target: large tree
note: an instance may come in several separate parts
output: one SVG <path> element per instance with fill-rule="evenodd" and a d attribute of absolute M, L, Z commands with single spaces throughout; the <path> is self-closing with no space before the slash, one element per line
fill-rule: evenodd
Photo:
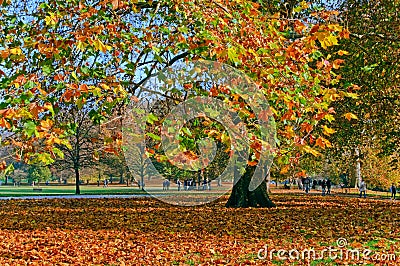
<path fill-rule="evenodd" d="M 341 60 L 329 61 L 329 56 L 324 49 L 337 44 L 340 39 L 348 35 L 347 30 L 330 20 L 331 12 L 310 9 L 306 2 L 295 4 L 286 10 L 297 15 L 273 13 L 264 6 L 247 0 L 233 1 L 196 1 L 192 2 L 173 0 L 145 2 L 107 0 L 103 1 L 47 1 L 39 1 L 3 2 L 0 16 L 2 93 L 0 126 L 15 133 L 3 141 L 4 144 L 15 144 L 22 159 L 48 162 L 51 157 L 56 155 L 54 143 L 68 145 L 67 137 L 68 133 L 63 126 L 56 126 L 52 122 L 65 106 L 85 108 L 90 100 L 93 121 L 102 122 L 121 104 L 146 97 L 141 87 L 153 74 L 182 60 L 208 59 L 225 63 L 233 66 L 247 74 L 258 87 L 258 94 L 266 96 L 271 107 L 271 113 L 261 114 L 263 120 L 274 115 L 278 134 L 277 165 L 284 168 L 291 160 L 296 160 L 304 153 L 318 155 L 317 149 L 330 145 L 326 137 L 334 132 L 329 126 L 334 110 L 329 105 L 339 97 L 337 84 L 340 78 L 334 74 L 334 70 L 340 67 Z M 238 169 L 241 177 L 234 187 L 228 206 L 236 207 L 257 206 L 274 206 L 267 196 L 265 179 L 255 191 L 250 191 L 248 186 L 257 163 L 262 143 L 256 129 L 252 131 L 251 156 L 245 159 L 249 165 L 244 169 Z M 238 106 L 250 128 L 256 128 L 258 115 L 239 102 L 246 99 L 232 95 L 232 91 L 208 88 L 205 94 L 211 97 L 225 97 L 232 102 L 232 107 Z M 178 101 L 191 94 L 179 90 L 172 99 Z"/>

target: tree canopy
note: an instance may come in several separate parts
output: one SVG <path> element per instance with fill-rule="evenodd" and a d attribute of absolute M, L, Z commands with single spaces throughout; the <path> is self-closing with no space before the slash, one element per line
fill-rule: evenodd
<path fill-rule="evenodd" d="M 285 13 L 248 0 L 228 1 L 182 1 L 174 0 L 149 2 L 127 1 L 51 1 L 2 2 L 0 22 L 1 33 L 1 54 L 0 58 L 1 80 L 0 125 L 6 132 L 1 143 L 16 147 L 16 157 L 26 161 L 48 163 L 61 154 L 56 144 L 68 146 L 68 128 L 77 127 L 74 122 L 62 125 L 54 122 L 58 114 L 69 108 L 88 111 L 93 123 L 103 124 L 122 106 L 142 99 L 145 95 L 141 87 L 152 75 L 183 60 L 187 61 L 205 59 L 228 64 L 248 75 L 258 87 L 260 93 L 265 96 L 271 109 L 270 116 L 275 118 L 278 134 L 275 166 L 283 173 L 304 154 L 319 155 L 321 149 L 332 145 L 327 138 L 335 132 L 330 125 L 334 118 L 333 102 L 344 97 L 354 98 L 353 84 L 341 82 L 341 76 L 336 73 L 343 63 L 341 56 L 347 53 L 342 50 L 336 51 L 334 56 L 328 48 L 339 45 L 340 39 L 349 38 L 349 30 L 330 18 L 338 13 L 320 9 L 305 2 L 295 4 Z M 209 89 L 205 93 L 210 97 L 224 97 L 251 122 L 255 113 L 246 109 L 229 90 Z M 255 134 L 251 146 L 254 155 L 263 146 Z M 119 143 L 108 143 L 106 151 L 117 152 Z M 172 99 L 181 101 L 185 91 L 181 89 Z M 248 160 L 249 167 L 257 163 L 257 156 Z M 297 175 L 305 175 L 302 170 Z"/>

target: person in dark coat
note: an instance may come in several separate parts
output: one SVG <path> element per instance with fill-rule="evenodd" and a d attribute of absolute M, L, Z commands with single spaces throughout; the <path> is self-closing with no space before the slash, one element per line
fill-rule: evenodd
<path fill-rule="evenodd" d="M 332 184 L 330 179 L 328 179 L 326 183 L 327 189 L 327 194 L 330 195 L 331 193 L 331 188 Z"/>
<path fill-rule="evenodd" d="M 322 195 L 324 196 L 326 193 L 326 188 L 327 184 L 326 180 L 323 180 L 321 184 L 322 190 Z"/>

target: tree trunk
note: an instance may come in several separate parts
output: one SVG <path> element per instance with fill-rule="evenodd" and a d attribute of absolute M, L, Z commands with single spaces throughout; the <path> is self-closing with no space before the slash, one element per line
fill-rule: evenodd
<path fill-rule="evenodd" d="M 355 149 L 356 163 L 356 183 L 355 187 L 357 188 L 357 186 L 361 183 L 362 179 L 361 172 L 361 165 L 359 149 L 357 148 Z"/>
<path fill-rule="evenodd" d="M 233 187 L 231 195 L 226 204 L 226 207 L 240 207 L 244 208 L 249 207 L 275 207 L 276 205 L 269 199 L 267 191 L 267 184 L 265 180 L 253 191 L 249 191 L 249 186 L 250 182 L 255 170 L 254 165 L 253 167 L 247 166 L 246 170 L 243 176 L 241 176 L 237 183 Z"/>
<path fill-rule="evenodd" d="M 271 178 L 270 173 L 269 171 L 266 178 L 267 192 L 267 193 L 271 194 L 271 190 L 270 188 Z"/>
<path fill-rule="evenodd" d="M 78 195 L 80 195 L 80 175 L 79 168 L 76 167 L 74 170 L 75 170 L 76 186 L 76 190 L 75 194 Z"/>
<path fill-rule="evenodd" d="M 120 179 L 119 183 L 122 184 L 124 184 L 124 173 L 120 173 Z"/>

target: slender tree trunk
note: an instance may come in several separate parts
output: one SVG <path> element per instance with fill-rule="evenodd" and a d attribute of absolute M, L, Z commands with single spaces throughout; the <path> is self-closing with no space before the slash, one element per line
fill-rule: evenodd
<path fill-rule="evenodd" d="M 244 207 L 242 208 L 251 207 L 275 207 L 276 205 L 269 199 L 267 191 L 267 184 L 265 180 L 253 191 L 249 191 L 249 186 L 250 182 L 255 170 L 254 166 L 252 167 L 248 166 L 244 174 L 238 181 L 234 186 L 228 202 L 226 203 L 226 207 Z"/>
<path fill-rule="evenodd" d="M 75 194 L 78 195 L 80 195 L 80 175 L 79 168 L 77 167 L 75 167 L 74 172 L 75 170 L 76 186 L 76 190 Z"/>
<path fill-rule="evenodd" d="M 120 179 L 119 183 L 122 184 L 124 184 L 124 173 L 120 173 Z"/>
<path fill-rule="evenodd" d="M 357 148 L 355 149 L 356 163 L 356 183 L 355 187 L 357 188 L 357 185 L 361 183 L 362 179 L 361 172 L 361 165 L 359 149 Z"/>
<path fill-rule="evenodd" d="M 271 178 L 270 173 L 269 171 L 266 177 L 267 192 L 270 194 L 271 194 L 270 184 Z"/>

